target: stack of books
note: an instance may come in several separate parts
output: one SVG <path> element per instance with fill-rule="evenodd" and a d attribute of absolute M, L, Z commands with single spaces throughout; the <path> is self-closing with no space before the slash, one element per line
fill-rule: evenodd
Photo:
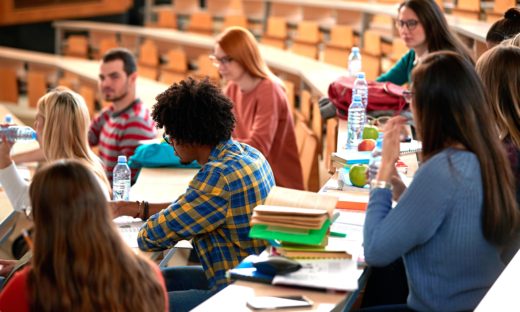
<path fill-rule="evenodd" d="M 252 219 L 252 226 L 249 236 L 253 238 L 271 240 L 276 240 L 289 243 L 294 243 L 306 245 L 323 245 L 324 241 L 332 220 L 334 207 L 335 209 L 338 197 L 324 195 L 316 193 L 296 190 L 279 187 L 274 187 L 271 191 L 264 204 L 254 208 Z"/>

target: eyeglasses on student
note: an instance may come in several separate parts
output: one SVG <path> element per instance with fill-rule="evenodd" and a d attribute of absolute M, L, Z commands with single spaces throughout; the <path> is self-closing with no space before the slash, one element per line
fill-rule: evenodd
<path fill-rule="evenodd" d="M 395 22 L 397 28 L 400 29 L 404 28 L 406 26 L 409 31 L 413 31 L 419 24 L 419 21 L 417 20 L 411 19 L 409 20 L 396 20 L 396 24 Z"/>
<path fill-rule="evenodd" d="M 211 54 L 209 57 L 215 67 L 217 67 L 223 65 L 227 65 L 233 61 L 233 58 L 229 56 L 225 56 L 220 58 L 215 55 Z"/>

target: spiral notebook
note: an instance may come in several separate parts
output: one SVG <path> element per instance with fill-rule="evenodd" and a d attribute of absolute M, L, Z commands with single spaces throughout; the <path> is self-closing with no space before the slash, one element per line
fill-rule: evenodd
<path fill-rule="evenodd" d="M 422 151 L 422 143 L 419 141 L 413 140 L 410 142 L 404 142 L 400 144 L 400 154 L 401 156 L 411 154 L 418 153 Z"/>

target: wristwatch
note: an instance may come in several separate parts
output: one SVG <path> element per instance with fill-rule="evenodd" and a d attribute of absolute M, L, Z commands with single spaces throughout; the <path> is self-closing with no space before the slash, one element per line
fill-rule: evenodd
<path fill-rule="evenodd" d="M 392 184 L 386 181 L 374 180 L 373 179 L 370 183 L 370 189 L 380 188 L 387 189 L 391 190 L 392 192 Z"/>

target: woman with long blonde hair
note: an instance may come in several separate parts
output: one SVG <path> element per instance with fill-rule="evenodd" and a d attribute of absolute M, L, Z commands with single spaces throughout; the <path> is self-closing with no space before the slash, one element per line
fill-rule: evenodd
<path fill-rule="evenodd" d="M 293 121 L 282 81 L 270 71 L 261 55 L 255 38 L 248 30 L 240 27 L 230 27 L 218 36 L 214 49 L 213 60 L 221 75 L 227 82 L 225 93 L 234 103 L 234 112 L 236 119 L 236 126 L 232 137 L 240 142 L 248 144 L 259 150 L 267 159 L 272 168 L 277 185 L 290 188 L 303 189 L 303 175 L 297 147 Z"/>
<path fill-rule="evenodd" d="M 107 200 L 97 178 L 85 161 L 67 160 L 60 160 L 46 166 L 35 174 L 29 190 L 34 224 L 32 236 L 34 240 L 33 257 L 29 265 L 15 274 L 0 295 L 0 310 L 7 311 L 167 311 L 166 289 L 159 268 L 148 260 L 136 254 L 123 242 L 112 220 L 112 216 L 107 207 Z"/>
<path fill-rule="evenodd" d="M 76 159 L 85 161 L 96 175 L 99 182 L 102 186 L 106 197 L 110 197 L 110 187 L 101 162 L 88 145 L 88 133 L 90 121 L 88 108 L 83 98 L 78 94 L 66 88 L 58 87 L 41 97 L 38 102 L 36 119 L 34 125 L 37 135 L 37 139 L 46 160 L 51 161 L 58 159 Z M 12 160 L 10 153 L 13 143 L 3 139 L 0 143 L 0 181 L 15 210 L 20 210 L 29 206 L 28 197 L 28 183 L 21 178 Z"/>

